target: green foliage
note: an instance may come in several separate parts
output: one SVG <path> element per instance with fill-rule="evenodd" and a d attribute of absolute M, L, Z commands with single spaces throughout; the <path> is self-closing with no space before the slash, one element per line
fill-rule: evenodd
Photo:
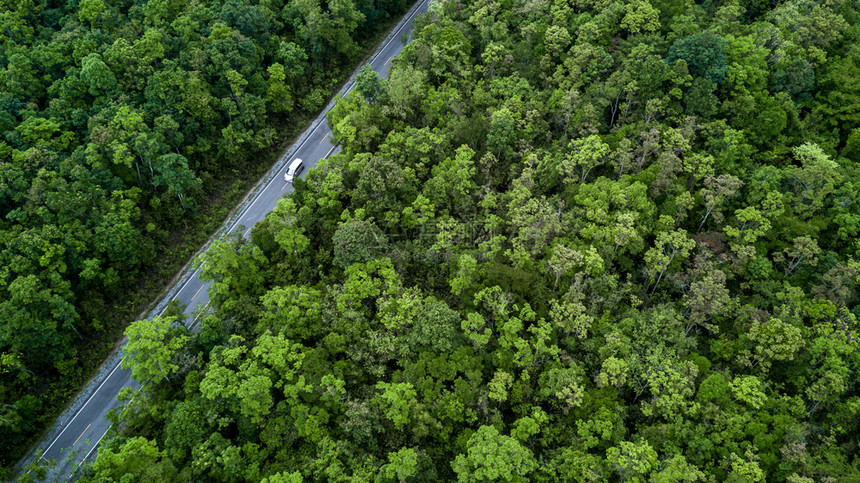
<path fill-rule="evenodd" d="M 657 452 L 646 442 L 636 443 L 624 441 L 617 447 L 610 448 L 607 452 L 607 460 L 617 473 L 623 480 L 644 481 L 646 476 L 657 467 Z"/>
<path fill-rule="evenodd" d="M 176 469 L 170 461 L 164 458 L 164 452 L 159 450 L 155 442 L 141 437 L 129 438 L 123 443 L 116 441 L 111 445 L 107 445 L 101 448 L 95 461 L 92 466 L 96 478 L 100 480 L 138 482 L 151 481 L 155 479 L 162 480 L 168 480 L 176 477 Z"/>
<path fill-rule="evenodd" d="M 666 60 L 670 65 L 674 65 L 679 59 L 685 61 L 691 75 L 700 76 L 716 84 L 722 83 L 725 79 L 727 70 L 727 57 L 725 53 L 726 45 L 725 39 L 721 35 L 706 31 L 675 41 L 669 50 Z"/>
<path fill-rule="evenodd" d="M 388 454 L 388 464 L 384 466 L 382 471 L 390 478 L 400 482 L 407 481 L 407 479 L 416 475 L 418 468 L 418 456 L 415 450 L 411 448 L 402 448 L 401 450 L 394 452 Z"/>
<path fill-rule="evenodd" d="M 538 466 L 532 453 L 513 438 L 500 434 L 493 426 L 482 426 L 468 439 L 466 455 L 461 454 L 452 462 L 452 466 L 457 476 L 458 481 L 464 482 L 471 481 L 528 481 L 527 476 Z"/>
<path fill-rule="evenodd" d="M 55 3 L 26 1 L 1 4 L 0 33 L 0 229 L 0 353 L 14 354 L 35 377 L 26 383 L 0 375 L 0 403 L 16 428 L 0 457 L 0 478 L 7 478 L 9 469 L 94 371 L 123 328 L 224 219 L 226 211 L 270 164 L 281 140 L 290 138 L 320 107 L 381 32 L 409 6 L 403 0 L 264 3 L 242 0 L 121 2 L 90 0 Z M 277 243 L 294 256 L 307 248 L 302 233 L 281 228 Z M 235 313 L 253 312 L 246 300 L 234 305 Z M 42 406 L 39 411 L 24 411 L 34 396 Z M 248 289 L 247 298 L 262 295 Z M 382 82 L 380 100 L 387 93 Z"/>
<path fill-rule="evenodd" d="M 140 320 L 131 324 L 126 330 L 127 341 L 121 366 L 132 371 L 132 376 L 141 383 L 158 382 L 177 370 L 178 366 L 171 362 L 176 352 L 184 346 L 188 339 L 187 335 L 182 334 L 182 330 L 173 326 L 176 317 L 155 317 L 149 320 Z"/>
<path fill-rule="evenodd" d="M 82 59 L 82 67 L 80 73 L 81 80 L 89 86 L 88 88 L 90 95 L 95 96 L 105 95 L 117 86 L 117 81 L 113 73 L 103 61 L 98 53 L 93 53 Z"/>
<path fill-rule="evenodd" d="M 356 78 L 356 90 L 369 102 L 373 104 L 377 102 L 383 102 L 387 100 L 386 96 L 387 92 L 385 83 L 371 67 L 370 64 L 366 64 L 359 72 Z"/>
<path fill-rule="evenodd" d="M 379 257 L 386 252 L 388 242 L 387 238 L 373 222 L 362 220 L 352 220 L 339 226 L 333 237 L 334 251 L 334 263 L 344 269 L 355 263 L 363 263 Z"/>
<path fill-rule="evenodd" d="M 382 391 L 380 399 L 384 415 L 393 422 L 396 429 L 401 429 L 410 422 L 410 414 L 416 405 L 416 392 L 410 383 L 386 384 L 388 383 L 380 382 L 375 386 Z"/>
<path fill-rule="evenodd" d="M 387 82 L 364 69 L 354 95 L 337 99 L 328 119 L 343 151 L 324 161 L 277 206 L 249 240 L 228 239 L 215 242 L 200 271 L 213 282 L 212 312 L 184 347 L 171 349 L 172 333 L 138 338 L 153 348 L 142 360 L 154 378 L 175 371 L 124 414 L 119 437 L 106 445 L 90 479 L 121 478 L 154 467 L 173 480 L 216 481 L 856 481 L 858 424 L 858 225 L 856 94 L 857 13 L 839 2 L 725 3 L 651 0 L 514 5 L 506 2 L 434 2 L 415 22 L 414 39 L 394 62 Z M 100 238 L 135 241 L 138 220 L 152 217 L 137 201 L 156 199 L 186 213 L 166 179 L 152 199 L 145 196 L 162 160 L 182 166 L 181 153 L 195 177 L 206 149 L 233 152 L 262 141 L 253 120 L 321 99 L 326 52 L 343 56 L 354 47 L 330 28 L 356 33 L 372 16 L 372 3 L 299 1 L 277 10 L 231 1 L 209 20 L 200 4 L 183 22 L 183 6 L 146 5 L 145 21 L 183 31 L 177 41 L 142 28 L 139 40 L 115 41 L 110 50 L 140 52 L 134 63 L 115 65 L 116 54 L 81 45 L 79 60 L 97 52 L 125 90 L 147 69 L 166 62 L 175 41 L 192 48 L 201 41 L 223 76 L 205 86 L 211 72 L 169 70 L 147 85 L 148 98 L 177 108 L 151 119 L 158 106 L 122 101 L 90 115 L 91 133 L 78 159 L 99 174 L 109 169 L 140 189 L 104 189 L 111 219 L 99 228 Z M 141 266 L 119 243 L 79 259 L 68 255 L 92 239 L 84 233 L 16 228 L 4 240 L 2 288 L 27 317 L 47 321 L 43 348 L 56 351 L 64 371 L 65 325 L 63 273 L 80 273 L 92 291 L 107 283 L 107 268 Z M 47 174 L 55 159 L 45 151 L 64 144 L 68 123 L 52 111 L 25 116 L 24 105 L 1 101 L 12 127 L 2 148 L 17 162 L 0 167 L 0 199 L 10 221 L 41 215 L 35 201 L 56 207 L 55 193 L 77 178 Z M 34 362 L 25 352 L 3 348 L 0 378 L 14 391 L 33 383 Z M 186 125 L 186 104 L 202 129 L 227 112 L 230 139 L 208 148 Z M 15 58 L 6 69 L 13 97 L 26 92 L 41 66 Z M 23 398 L 2 412 L 2 429 L 24 427 L 40 406 Z M 107 95 L 69 72 L 62 87 L 84 99 Z M 258 40 L 270 70 L 239 54 Z M 31 175 L 40 190 L 16 191 Z M 204 186 L 183 187 L 193 199 Z M 82 21 L 107 23 L 105 14 Z"/>

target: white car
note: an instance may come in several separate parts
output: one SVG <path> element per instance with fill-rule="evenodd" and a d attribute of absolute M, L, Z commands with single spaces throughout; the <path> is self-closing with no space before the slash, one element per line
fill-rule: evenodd
<path fill-rule="evenodd" d="M 304 166 L 303 161 L 299 158 L 295 158 L 289 166 L 284 176 L 285 181 L 289 183 L 293 181 L 296 176 L 303 170 Z"/>

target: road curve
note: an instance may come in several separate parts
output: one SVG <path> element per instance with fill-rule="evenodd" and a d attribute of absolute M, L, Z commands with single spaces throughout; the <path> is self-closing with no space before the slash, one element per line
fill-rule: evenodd
<path fill-rule="evenodd" d="M 117 351 L 110 359 L 100 374 L 82 393 L 77 400 L 60 418 L 48 437 L 37 448 L 43 450 L 42 459 L 56 459 L 56 464 L 48 473 L 47 481 L 62 481 L 71 479 L 81 464 L 93 455 L 98 445 L 109 430 L 110 424 L 105 418 L 109 411 L 121 405 L 116 399 L 122 389 L 128 385 L 136 389 L 140 386 L 131 376 L 131 371 L 119 367 L 121 354 Z M 278 162 L 261 181 L 239 211 L 219 231 L 220 235 L 239 232 L 247 238 L 251 228 L 276 206 L 278 200 L 293 189 L 284 181 L 283 173 L 287 163 L 298 156 L 306 162 L 302 177 L 321 159 L 326 158 L 338 149 L 332 142 L 332 136 L 325 120 L 325 114 L 333 105 L 332 101 L 296 143 L 288 148 Z M 191 269 L 168 291 L 168 295 L 150 315 L 161 314 L 167 302 L 177 299 L 186 305 L 185 313 L 189 315 L 190 328 L 194 328 L 197 320 L 192 318 L 198 307 L 208 307 L 208 285 L 200 281 L 198 270 Z M 369 63 L 383 77 L 387 76 L 392 60 L 404 47 L 401 39 L 404 32 L 411 34 L 413 20 L 417 14 L 427 10 L 430 0 L 419 0 L 394 29 L 372 56 Z M 340 93 L 348 93 L 354 85 L 354 74 Z"/>

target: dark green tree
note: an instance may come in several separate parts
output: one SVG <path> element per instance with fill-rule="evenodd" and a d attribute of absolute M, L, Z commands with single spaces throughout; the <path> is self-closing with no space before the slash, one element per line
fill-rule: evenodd
<path fill-rule="evenodd" d="M 684 60 L 691 75 L 700 76 L 716 84 L 720 84 L 725 80 L 727 69 L 726 40 L 720 35 L 709 31 L 705 31 L 675 41 L 670 48 L 665 61 L 673 66 L 678 60 Z"/>

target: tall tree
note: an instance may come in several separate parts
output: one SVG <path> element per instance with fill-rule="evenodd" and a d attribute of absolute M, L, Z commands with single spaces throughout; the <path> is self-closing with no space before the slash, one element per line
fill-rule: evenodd
<path fill-rule="evenodd" d="M 131 324 L 126 330 L 127 343 L 123 351 L 123 357 L 121 365 L 124 369 L 131 369 L 133 377 L 143 384 L 152 382 L 156 383 L 168 377 L 180 367 L 172 362 L 175 355 L 182 348 L 188 340 L 188 336 L 182 333 L 181 329 L 174 327 L 177 317 L 163 317 L 158 316 L 151 319 L 142 319 Z"/>

